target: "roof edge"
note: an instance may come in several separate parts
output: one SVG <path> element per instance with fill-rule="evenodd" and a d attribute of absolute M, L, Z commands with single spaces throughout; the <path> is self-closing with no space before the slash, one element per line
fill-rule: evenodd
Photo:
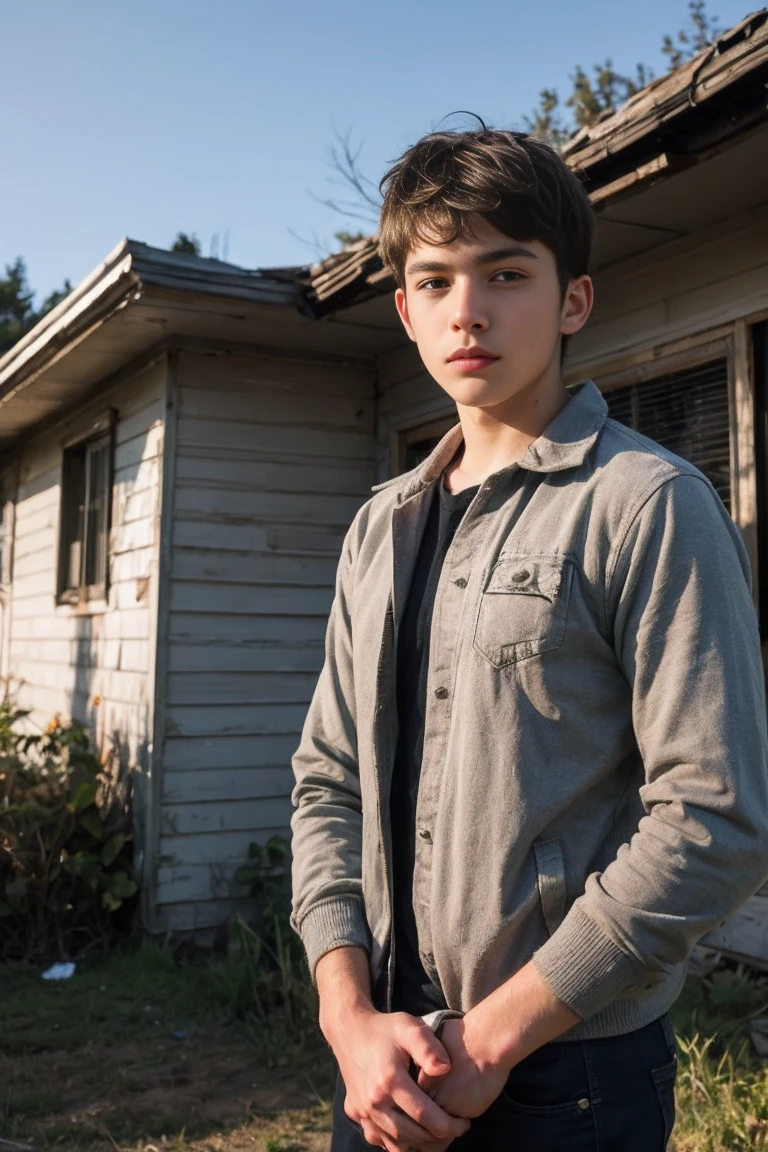
<path fill-rule="evenodd" d="M 300 307 L 304 291 L 305 268 L 250 270 L 221 261 L 157 248 L 126 238 L 60 302 L 0 358 L 0 407 L 22 387 L 28 386 L 47 367 L 86 336 L 94 327 L 144 293 L 198 292 L 202 295 Z"/>
<path fill-rule="evenodd" d="M 132 267 L 133 259 L 129 240 L 123 240 L 67 297 L 58 304 L 0 358 L 0 406 L 24 384 L 30 383 L 48 362 L 80 339 L 107 315 L 126 302 L 140 288 L 139 279 Z"/>

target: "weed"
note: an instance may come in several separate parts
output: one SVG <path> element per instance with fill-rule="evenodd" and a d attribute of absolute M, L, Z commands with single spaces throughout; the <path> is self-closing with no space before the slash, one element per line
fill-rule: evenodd
<path fill-rule="evenodd" d="M 249 847 L 248 861 L 236 871 L 236 880 L 247 887 L 256 907 L 252 925 L 238 919 L 230 924 L 228 954 L 230 965 L 221 971 L 233 1015 L 247 1023 L 255 1046 L 270 1065 L 294 1065 L 307 1045 L 315 1047 L 319 1039 L 315 993 L 310 982 L 302 948 L 290 925 L 289 861 L 291 848 L 283 837 L 273 836 L 264 846 L 254 841 Z"/>
<path fill-rule="evenodd" d="M 669 1152 L 747 1152 L 768 1147 L 768 1075 L 765 1062 L 752 1051 L 747 1032 L 749 1020 L 759 1014 L 765 1014 L 768 1003 L 768 979 L 737 965 L 726 965 L 704 980 L 689 979 L 672 1014 L 679 1047 L 679 1069 L 676 1087 L 677 1117 Z"/>
<path fill-rule="evenodd" d="M 44 1117 L 59 1110 L 62 1103 L 61 1093 L 46 1091 L 22 1093 L 14 1095 L 12 1089 L 9 1089 L 4 1109 L 4 1115 L 7 1120 L 17 1116 L 21 1116 L 29 1118 Z"/>

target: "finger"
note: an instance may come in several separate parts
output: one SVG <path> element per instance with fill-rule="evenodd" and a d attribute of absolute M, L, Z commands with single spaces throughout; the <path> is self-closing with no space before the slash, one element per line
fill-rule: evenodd
<path fill-rule="evenodd" d="M 457 1137 L 469 1129 L 469 1121 L 462 1118 L 446 1116 L 450 1130 L 448 1136 L 436 1141 L 432 1133 L 414 1121 L 395 1104 L 371 1112 L 370 1119 L 387 1138 L 396 1143 L 400 1152 L 417 1152 L 421 1149 L 438 1150 L 449 1145 Z"/>
<path fill-rule="evenodd" d="M 391 1140 L 374 1124 L 369 1121 L 361 1125 L 365 1140 L 371 1145 L 376 1148 L 382 1148 L 389 1152 L 405 1152 L 404 1148 Z"/>
<path fill-rule="evenodd" d="M 430 1075 L 439 1076 L 447 1074 L 451 1066 L 447 1051 L 428 1026 L 412 1018 L 399 1040 L 416 1065 Z"/>
<path fill-rule="evenodd" d="M 401 1152 L 413 1148 L 421 1148 L 426 1145 L 431 1147 L 434 1142 L 432 1134 L 413 1121 L 410 1117 L 395 1106 L 391 1108 L 382 1108 L 371 1113 L 371 1118 L 382 1134 L 398 1145 Z"/>
<path fill-rule="evenodd" d="M 441 1082 L 442 1079 L 430 1076 L 422 1070 L 419 1071 L 416 1081 L 418 1087 L 428 1095 L 432 1096 L 435 1089 Z"/>
<path fill-rule="evenodd" d="M 421 1134 L 420 1139 L 433 1141 L 451 1140 L 463 1134 L 469 1127 L 468 1121 L 463 1118 L 451 1116 L 439 1106 L 411 1080 L 402 1080 L 398 1078 L 395 1082 L 390 1096 L 397 1106 L 419 1130 Z"/>

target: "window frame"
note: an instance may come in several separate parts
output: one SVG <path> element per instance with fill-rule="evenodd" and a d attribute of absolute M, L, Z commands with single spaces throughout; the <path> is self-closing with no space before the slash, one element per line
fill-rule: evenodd
<path fill-rule="evenodd" d="M 738 525 L 741 494 L 740 487 L 738 432 L 736 421 L 737 402 L 734 357 L 734 341 L 733 334 L 717 339 L 701 343 L 685 351 L 658 357 L 641 365 L 606 375 L 596 374 L 593 379 L 602 392 L 607 394 L 616 389 L 633 385 L 637 386 L 667 376 L 705 366 L 715 361 L 726 361 L 728 401 L 729 466 L 729 492 L 731 517 Z"/>
<path fill-rule="evenodd" d="M 110 541 L 114 492 L 114 469 L 116 412 L 110 412 L 89 424 L 88 428 L 64 442 L 62 448 L 57 556 L 56 602 L 57 606 L 67 606 L 81 612 L 91 612 L 108 599 L 110 576 Z M 103 579 L 87 583 L 86 577 L 91 558 L 91 550 L 88 545 L 89 529 L 89 512 L 93 503 L 90 489 L 90 465 L 95 451 L 106 449 L 105 471 L 100 496 L 104 502 L 103 517 L 103 530 L 99 535 Z M 69 545 L 77 538 L 70 533 L 69 518 L 72 507 L 78 505 L 79 497 L 71 494 L 71 460 L 80 454 L 84 455 L 85 467 L 82 522 L 79 533 L 81 548 L 79 559 L 79 579 L 77 585 L 71 584 L 68 578 L 70 564 Z"/>
<path fill-rule="evenodd" d="M 759 564 L 757 530 L 757 493 L 754 391 L 754 375 L 750 351 L 751 327 L 756 318 L 749 316 L 667 343 L 647 346 L 628 353 L 568 367 L 565 381 L 568 385 L 591 377 L 603 393 L 620 386 L 644 381 L 705 364 L 716 359 L 726 359 L 728 380 L 731 517 L 740 531 L 749 557 L 753 578 L 753 597 L 756 607 L 759 601 Z"/>

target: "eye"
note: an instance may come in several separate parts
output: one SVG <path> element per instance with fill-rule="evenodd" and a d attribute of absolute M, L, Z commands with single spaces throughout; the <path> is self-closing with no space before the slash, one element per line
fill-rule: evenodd
<path fill-rule="evenodd" d="M 439 277 L 434 277 L 424 281 L 419 284 L 419 290 L 424 289 L 431 291 L 434 291 L 443 288 L 448 285 L 446 279 Z"/>
<path fill-rule="evenodd" d="M 525 278 L 523 274 L 514 270 L 506 269 L 498 272 L 491 277 L 492 281 L 501 279 L 500 280 L 505 283 L 511 283 Z"/>

